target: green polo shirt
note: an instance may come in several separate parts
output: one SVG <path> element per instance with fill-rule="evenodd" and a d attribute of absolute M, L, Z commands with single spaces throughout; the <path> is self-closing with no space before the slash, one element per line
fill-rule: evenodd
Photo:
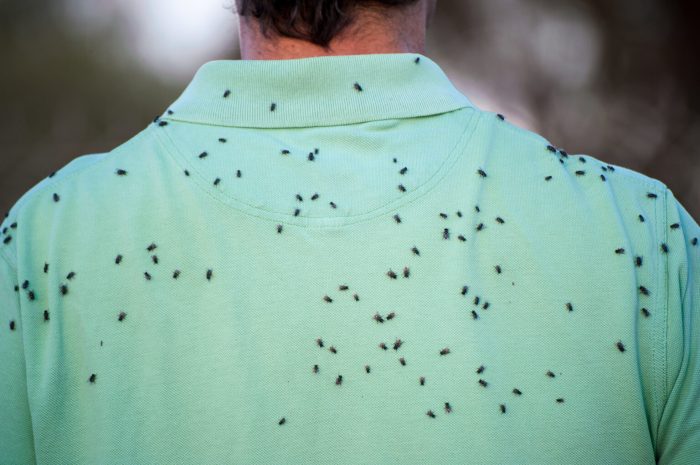
<path fill-rule="evenodd" d="M 495 113 L 477 108 L 427 55 L 399 53 L 259 61 L 211 61 L 202 66 L 179 98 L 142 131 L 107 153 L 80 155 L 29 189 L 11 208 L 0 226 L 0 464 L 655 464 L 700 464 L 700 227 L 662 182 L 589 155 L 574 154 Z"/>

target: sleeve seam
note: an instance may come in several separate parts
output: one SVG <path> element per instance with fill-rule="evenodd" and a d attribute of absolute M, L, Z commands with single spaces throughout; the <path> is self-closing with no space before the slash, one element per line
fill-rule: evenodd
<path fill-rule="evenodd" d="M 2 260 L 6 262 L 6 263 L 15 274 L 17 273 L 17 269 L 16 262 L 10 259 L 10 257 L 5 253 L 3 249 L 0 249 L 0 258 L 2 258 Z"/>
<path fill-rule="evenodd" d="M 663 362 L 660 368 L 662 384 L 662 397 L 656 401 L 657 405 L 657 437 L 658 435 L 658 428 L 668 395 L 668 336 L 669 329 L 668 324 L 670 288 L 669 275 L 669 265 L 668 254 L 662 254 L 663 260 L 663 285 L 664 299 L 663 303 L 664 307 L 663 316 Z M 669 190 L 667 186 L 664 186 L 663 219 L 662 225 L 663 227 L 663 243 L 667 243 L 668 239 L 668 214 Z"/>
<path fill-rule="evenodd" d="M 24 374 L 25 388 L 27 391 L 27 407 L 29 414 L 29 422 L 31 430 L 31 445 L 33 452 L 34 461 L 31 463 L 36 463 L 36 447 L 34 421 L 33 414 L 29 400 L 29 395 L 28 390 L 29 384 L 26 353 L 24 327 L 24 321 L 22 313 L 22 309 L 21 300 L 19 295 L 13 295 L 13 299 L 16 299 L 17 311 L 17 318 L 19 322 L 21 342 L 22 362 L 24 365 Z M 4 262 L 11 269 L 11 275 L 14 280 L 18 279 L 17 268 L 8 257 L 3 250 L 0 250 L 0 261 Z M 14 285 L 18 285 L 17 280 Z M 7 284 L 12 285 L 12 283 Z"/>

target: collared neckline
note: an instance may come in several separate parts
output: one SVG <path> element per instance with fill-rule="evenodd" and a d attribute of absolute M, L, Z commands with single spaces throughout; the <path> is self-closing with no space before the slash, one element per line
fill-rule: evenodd
<path fill-rule="evenodd" d="M 455 87 L 438 64 L 425 55 L 417 53 L 390 53 L 384 54 L 338 55 L 279 60 L 215 60 L 203 64 L 180 96 L 160 118 L 169 120 L 223 126 L 269 128 L 306 127 L 341 125 L 388 119 L 417 117 L 448 112 L 466 107 L 475 107 L 470 100 Z"/>

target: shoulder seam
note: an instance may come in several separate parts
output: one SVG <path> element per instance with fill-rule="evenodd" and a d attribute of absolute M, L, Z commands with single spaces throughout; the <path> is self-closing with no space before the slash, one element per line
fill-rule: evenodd
<path fill-rule="evenodd" d="M 69 163 L 83 156 L 101 156 L 91 163 L 81 167 L 61 177 L 53 179 L 47 176 L 36 182 L 35 185 L 50 178 L 51 181 L 42 186 L 41 190 L 58 185 L 63 182 L 90 168 L 98 165 L 109 159 L 113 154 L 117 152 L 121 145 L 110 150 L 103 152 L 98 152 L 86 153 L 74 157 Z M 24 205 L 33 195 L 26 198 L 19 203 L 19 200 L 11 206 L 10 211 L 14 206 L 16 210 L 15 218 L 19 217 Z M 151 125 L 143 129 L 132 138 L 133 139 L 141 135 L 145 137 L 152 137 Z M 10 218 L 9 217 L 0 220 L 0 225 Z M 60 169 L 66 168 L 67 164 L 55 172 L 60 172 Z M 25 191 L 20 197 L 27 193 L 29 191 Z"/>
<path fill-rule="evenodd" d="M 45 184 L 31 195 L 27 196 L 23 199 L 17 201 L 12 207 L 15 211 L 14 215 L 9 216 L 5 219 L 13 218 L 18 224 L 22 224 L 21 216 L 25 205 L 33 198 L 41 192 L 53 186 L 59 185 L 66 180 L 70 179 L 89 168 L 97 165 L 107 159 L 110 152 L 99 152 L 97 153 L 91 153 L 80 155 L 73 160 L 84 156 L 103 155 L 90 163 L 77 169 L 59 178 L 53 179 Z M 17 270 L 17 256 L 13 257 L 9 251 L 10 247 L 2 247 L 0 250 L 0 256 L 4 257 L 6 261 Z M 23 196 L 30 191 L 25 191 L 20 198 Z M 49 178 L 43 178 L 39 183 L 43 181 Z"/>
<path fill-rule="evenodd" d="M 88 153 L 74 157 L 71 161 L 73 161 L 84 156 L 104 155 L 91 163 L 79 168 L 61 177 L 53 179 L 47 176 L 36 182 L 34 186 L 24 192 L 12 207 L 15 207 L 16 212 L 14 216 L 15 218 L 19 218 L 23 206 L 40 191 L 59 184 L 66 179 L 69 179 L 73 176 L 92 166 L 93 166 L 105 159 L 110 152 L 99 152 L 95 153 Z M 23 199 L 20 199 L 34 187 L 46 180 L 46 182 L 38 191 Z M 10 220 L 9 216 L 5 219 Z M 65 168 L 67 164 L 62 167 Z"/>
<path fill-rule="evenodd" d="M 624 166 L 618 165 L 614 165 L 587 153 L 573 152 L 569 152 L 569 157 L 587 156 L 594 159 L 603 166 L 611 165 L 622 170 L 616 171 L 617 177 L 624 177 L 641 186 L 654 190 L 658 189 L 662 190 L 667 188 L 667 185 L 660 180 L 646 176 L 642 172 L 630 169 Z M 508 130 L 528 139 L 533 142 L 544 142 L 549 143 L 555 146 L 550 139 L 539 133 L 516 125 L 508 122 L 504 127 Z M 496 116 L 495 112 L 483 110 L 478 110 L 484 113 L 490 113 Z M 641 175 L 637 177 L 634 173 Z"/>
<path fill-rule="evenodd" d="M 632 170 L 629 170 L 632 172 L 626 171 L 620 171 L 617 176 L 621 175 L 628 179 L 631 179 L 648 188 L 653 190 L 655 189 L 659 190 L 663 190 L 668 189 L 667 185 L 658 179 L 647 176 L 640 172 Z M 626 170 L 630 169 L 623 166 L 617 166 Z M 636 173 L 643 176 L 638 176 L 633 173 Z"/>
<path fill-rule="evenodd" d="M 514 132 L 531 140 L 534 142 L 552 142 L 542 135 L 534 131 L 521 127 L 509 122 L 506 119 L 506 124 L 502 126 L 506 128 L 510 131 Z M 495 116 L 498 114 L 492 111 L 478 110 L 482 113 L 488 113 Z"/>

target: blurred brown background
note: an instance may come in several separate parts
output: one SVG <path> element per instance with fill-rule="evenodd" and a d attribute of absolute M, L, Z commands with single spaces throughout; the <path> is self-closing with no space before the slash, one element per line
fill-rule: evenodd
<path fill-rule="evenodd" d="M 511 122 L 539 133 L 570 153 L 582 153 L 644 173 L 667 184 L 696 220 L 700 221 L 700 65 L 698 57 L 700 9 L 698 2 L 650 0 L 439 0 L 437 13 L 430 28 L 426 54 L 439 64 L 453 81 L 480 109 L 504 113 Z M 201 63 L 216 59 L 238 59 L 237 20 L 231 9 L 233 0 L 51 0 L 0 0 L 0 49 L 3 65 L 0 74 L 0 184 L 0 210 L 3 214 L 28 189 L 78 155 L 108 151 L 135 135 L 177 98 Z"/>

